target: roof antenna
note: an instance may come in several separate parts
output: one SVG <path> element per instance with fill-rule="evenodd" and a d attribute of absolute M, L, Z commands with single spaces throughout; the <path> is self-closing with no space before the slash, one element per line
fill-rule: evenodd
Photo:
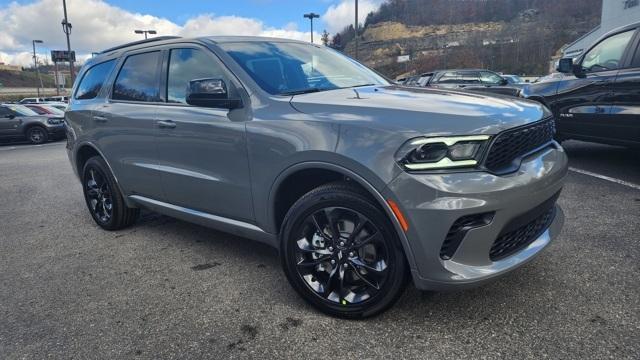
<path fill-rule="evenodd" d="M 355 100 L 356 99 L 362 99 L 359 94 L 357 90 L 354 88 L 353 91 L 355 92 L 356 96 Z"/>

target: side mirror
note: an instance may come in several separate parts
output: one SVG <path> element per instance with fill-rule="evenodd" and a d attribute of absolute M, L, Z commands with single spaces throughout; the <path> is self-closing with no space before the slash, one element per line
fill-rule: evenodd
<path fill-rule="evenodd" d="M 572 58 L 563 58 L 561 59 L 560 59 L 556 70 L 561 73 L 570 73 L 574 71 L 574 67 L 573 60 Z"/>
<path fill-rule="evenodd" d="M 190 81 L 186 96 L 186 102 L 190 105 L 205 107 L 231 109 L 239 108 L 241 105 L 241 99 L 230 99 L 229 96 L 226 83 L 221 79 L 207 78 L 205 79 L 196 79 Z"/>
<path fill-rule="evenodd" d="M 509 84 L 508 80 L 503 78 L 502 79 L 500 82 L 500 85 L 504 86 Z"/>
<path fill-rule="evenodd" d="M 8 115 L 4 115 L 3 118 L 12 119 L 14 119 L 16 116 L 13 114 L 6 114 Z"/>

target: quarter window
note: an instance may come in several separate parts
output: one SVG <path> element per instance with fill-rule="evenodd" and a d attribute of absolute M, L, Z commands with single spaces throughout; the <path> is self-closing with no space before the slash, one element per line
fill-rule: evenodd
<path fill-rule="evenodd" d="M 170 55 L 168 72 L 167 95 L 168 102 L 175 103 L 182 103 L 186 104 L 186 95 L 190 80 L 210 78 L 220 79 L 224 80 L 228 87 L 229 92 L 233 92 L 233 87 L 228 80 L 222 65 L 217 61 L 200 50 L 188 48 L 171 50 Z"/>
<path fill-rule="evenodd" d="M 634 31 L 633 30 L 614 35 L 604 40 L 586 53 L 582 62 L 582 67 L 587 71 L 593 72 L 597 71 L 614 70 L 620 68 L 623 54 L 629 43 L 633 35 Z"/>
<path fill-rule="evenodd" d="M 158 64 L 160 57 L 160 51 L 152 52 L 128 56 L 116 79 L 114 85 L 112 98 L 116 100 L 138 101 L 145 102 L 157 102 L 162 100 L 160 98 Z"/>
<path fill-rule="evenodd" d="M 96 97 L 114 66 L 116 60 L 111 60 L 96 65 L 87 70 L 78 86 L 75 95 L 75 99 L 92 99 Z"/>

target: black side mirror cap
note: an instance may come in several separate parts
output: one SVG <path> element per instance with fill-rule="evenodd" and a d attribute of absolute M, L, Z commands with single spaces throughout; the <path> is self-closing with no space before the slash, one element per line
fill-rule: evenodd
<path fill-rule="evenodd" d="M 571 58 L 563 58 L 561 59 L 560 59 L 556 70 L 561 73 L 570 73 L 574 72 L 574 68 L 573 59 Z"/>
<path fill-rule="evenodd" d="M 190 105 L 205 107 L 230 109 L 229 110 L 238 108 L 242 106 L 242 101 L 239 99 L 230 99 L 225 81 L 221 79 L 209 78 L 203 79 L 195 79 L 190 81 L 186 96 L 186 102 Z"/>

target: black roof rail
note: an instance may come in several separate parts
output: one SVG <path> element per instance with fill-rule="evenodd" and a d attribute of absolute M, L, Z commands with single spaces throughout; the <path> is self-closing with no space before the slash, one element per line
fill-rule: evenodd
<path fill-rule="evenodd" d="M 157 36 L 159 37 L 155 37 L 143 40 L 127 43 L 110 48 L 103 50 L 98 54 L 102 54 L 116 50 L 132 46 L 142 44 L 158 41 L 176 39 L 181 38 L 178 36 Z"/>

